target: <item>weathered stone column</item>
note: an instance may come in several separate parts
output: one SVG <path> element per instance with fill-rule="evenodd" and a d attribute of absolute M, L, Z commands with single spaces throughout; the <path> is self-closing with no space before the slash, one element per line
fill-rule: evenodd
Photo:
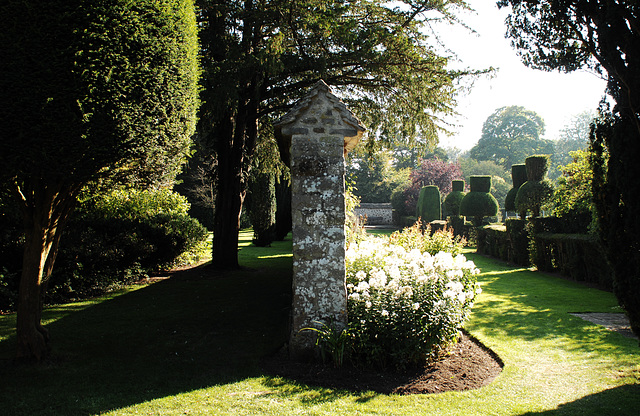
<path fill-rule="evenodd" d="M 320 81 L 282 118 L 274 125 L 283 160 L 290 166 L 292 179 L 293 255 L 293 290 L 292 323 L 289 348 L 291 357 L 295 359 L 310 358 L 313 353 L 316 334 L 310 331 L 299 332 L 302 328 L 316 326 L 315 321 L 326 323 L 332 321 L 339 326 L 346 326 L 345 247 L 345 203 L 344 194 L 345 154 L 355 146 L 365 130 L 341 100 L 335 96 L 324 82 Z"/>

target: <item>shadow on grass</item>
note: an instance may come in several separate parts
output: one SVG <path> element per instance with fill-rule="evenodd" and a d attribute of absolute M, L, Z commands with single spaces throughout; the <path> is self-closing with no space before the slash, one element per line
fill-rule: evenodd
<path fill-rule="evenodd" d="M 205 267 L 176 273 L 170 278 L 73 312 L 60 312 L 61 308 L 45 312 L 45 318 L 58 318 L 48 326 L 52 335 L 54 348 L 51 361 L 44 365 L 14 366 L 6 354 L 14 351 L 15 335 L 0 344 L 4 364 L 0 364 L 0 399 L 3 415 L 50 414 L 94 414 L 210 386 L 225 384 L 260 375 L 258 364 L 260 358 L 275 351 L 286 341 L 291 293 L 291 257 L 277 257 L 260 262 L 262 267 L 221 274 Z"/>
<path fill-rule="evenodd" d="M 636 416 L 638 413 L 638 405 L 640 402 L 640 383 L 633 385 L 624 385 L 586 396 L 578 400 L 561 405 L 556 409 L 537 413 L 533 412 L 525 413 L 524 416 L 533 416 L 537 415 L 546 416 L 556 415 L 560 416 L 564 415 L 599 416 L 611 415 L 622 416 Z"/>
<path fill-rule="evenodd" d="M 281 398 L 291 398 L 293 395 L 299 397 L 300 402 L 312 405 L 336 401 L 346 397 L 355 397 L 355 401 L 359 403 L 364 403 L 379 395 L 374 392 L 355 392 L 344 390 L 300 384 L 278 376 L 266 376 L 262 384 L 266 387 L 275 388 L 278 390 L 266 393 L 270 396 Z"/>
<path fill-rule="evenodd" d="M 473 311 L 472 327 L 480 328 L 490 336 L 507 337 L 529 341 L 552 339 L 563 342 L 568 350 L 578 349 L 586 353 L 593 353 L 606 350 L 608 354 L 624 353 L 638 354 L 638 340 L 623 337 L 619 334 L 574 316 L 569 312 L 620 312 L 615 299 L 611 293 L 588 287 L 555 276 L 523 269 L 516 269 L 503 262 L 473 254 L 467 256 L 475 262 L 482 271 L 479 280 L 483 286 L 485 293 Z"/>

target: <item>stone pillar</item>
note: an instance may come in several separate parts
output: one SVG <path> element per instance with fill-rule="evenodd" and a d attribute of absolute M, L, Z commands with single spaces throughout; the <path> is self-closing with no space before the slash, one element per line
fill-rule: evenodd
<path fill-rule="evenodd" d="M 316 333 L 309 331 L 299 332 L 302 328 L 319 325 L 313 322 L 328 323 L 332 321 L 339 326 L 346 326 L 345 247 L 345 205 L 344 192 L 345 154 L 356 145 L 364 132 L 360 123 L 324 82 L 320 81 L 282 118 L 274 125 L 283 160 L 291 169 L 292 184 L 293 250 L 293 290 L 292 323 L 289 348 L 291 357 L 295 359 L 309 358 L 313 355 Z"/>

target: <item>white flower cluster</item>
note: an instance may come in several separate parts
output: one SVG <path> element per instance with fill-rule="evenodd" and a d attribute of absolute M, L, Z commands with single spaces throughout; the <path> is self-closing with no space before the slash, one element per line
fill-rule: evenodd
<path fill-rule="evenodd" d="M 462 254 L 454 256 L 450 253 L 440 252 L 433 256 L 426 252 L 422 253 L 416 249 L 406 251 L 403 247 L 389 244 L 383 238 L 370 238 L 352 246 L 346 253 L 347 273 L 354 278 L 347 280 L 356 282 L 347 284 L 350 299 L 357 300 L 365 300 L 371 297 L 370 291 L 373 287 L 391 293 L 396 298 L 412 298 L 414 293 L 414 288 L 434 281 L 443 283 L 446 290 L 442 295 L 446 298 L 457 300 L 461 303 L 472 301 L 480 289 L 476 286 L 467 291 L 460 280 L 466 275 L 474 275 L 480 272 L 472 261 L 468 261 Z"/>
<path fill-rule="evenodd" d="M 401 246 L 392 244 L 388 238 L 370 237 L 356 244 L 351 244 L 346 254 L 349 327 L 355 336 L 359 351 L 364 355 L 379 354 L 381 350 L 387 351 L 388 356 L 413 360 L 430 354 L 441 345 L 452 341 L 457 335 L 459 329 L 468 317 L 476 295 L 481 292 L 475 277 L 479 272 L 472 261 L 468 261 L 463 255 L 453 255 L 447 252 L 440 252 L 434 255 L 415 249 L 407 250 Z"/>
<path fill-rule="evenodd" d="M 404 247 L 392 244 L 386 238 L 368 238 L 358 244 L 352 244 L 346 254 L 347 274 L 348 311 L 351 329 L 356 336 L 361 336 L 363 349 L 371 339 L 378 345 L 387 339 L 385 348 L 393 350 L 395 355 L 407 344 L 422 350 L 416 353 L 412 351 L 406 351 L 405 356 L 410 357 L 427 354 L 440 342 L 450 342 L 468 317 L 475 298 L 480 292 L 475 276 L 479 271 L 473 262 L 468 260 L 462 255 L 440 252 L 434 255 L 414 249 L 406 251 Z"/>

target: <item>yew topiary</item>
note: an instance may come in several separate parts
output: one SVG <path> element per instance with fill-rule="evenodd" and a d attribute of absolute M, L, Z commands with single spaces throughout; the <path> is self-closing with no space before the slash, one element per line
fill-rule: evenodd
<path fill-rule="evenodd" d="M 515 201 L 518 190 L 527 180 L 527 173 L 525 164 L 516 164 L 512 166 L 512 175 L 513 187 L 507 194 L 505 200 L 505 209 L 508 211 L 516 211 Z"/>
<path fill-rule="evenodd" d="M 417 217 L 422 219 L 422 222 L 426 224 L 432 221 L 441 219 L 441 207 L 440 192 L 438 187 L 434 185 L 430 185 L 422 188 L 419 195 L 417 206 Z"/>
<path fill-rule="evenodd" d="M 460 214 L 464 216 L 474 217 L 474 224 L 477 226 L 481 225 L 484 217 L 496 216 L 499 208 L 497 200 L 489 192 L 491 188 L 491 176 L 470 176 L 470 192 L 465 195 L 460 206 Z"/>
<path fill-rule="evenodd" d="M 535 155 L 527 158 L 525 162 L 527 174 L 527 181 L 519 189 L 516 195 L 515 202 L 515 207 L 523 219 L 529 211 L 534 218 L 540 216 L 541 205 L 550 200 L 553 195 L 553 188 L 550 182 L 544 178 L 547 171 L 548 163 L 548 157 L 544 155 Z"/>
<path fill-rule="evenodd" d="M 444 201 L 445 216 L 458 216 L 460 211 L 460 205 L 465 194 L 464 189 L 465 184 L 464 180 L 452 180 L 452 190 L 446 197 Z"/>

